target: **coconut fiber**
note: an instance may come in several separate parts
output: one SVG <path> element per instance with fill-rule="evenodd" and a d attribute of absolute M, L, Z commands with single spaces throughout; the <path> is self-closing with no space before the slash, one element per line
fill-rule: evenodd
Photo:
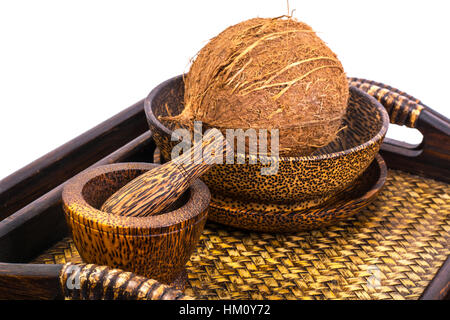
<path fill-rule="evenodd" d="M 169 118 L 191 128 L 194 120 L 203 122 L 206 126 L 218 128 L 225 133 L 224 129 L 279 129 L 279 149 L 281 155 L 290 156 L 306 155 L 327 144 L 335 138 L 341 126 L 341 121 L 345 113 L 349 92 L 347 80 L 342 65 L 336 56 L 308 25 L 291 17 L 280 17 L 276 18 L 256 18 L 245 21 L 228 28 L 208 42 L 201 50 L 193 62 L 185 79 L 184 111 L 180 115 Z"/>

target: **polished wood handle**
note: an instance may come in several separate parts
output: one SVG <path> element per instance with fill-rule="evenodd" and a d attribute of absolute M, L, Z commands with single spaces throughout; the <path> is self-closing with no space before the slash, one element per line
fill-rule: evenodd
<path fill-rule="evenodd" d="M 386 109 L 389 115 L 391 124 L 404 125 L 412 128 L 416 128 L 417 121 L 424 107 L 419 100 L 399 90 L 381 83 L 364 79 L 354 78 L 349 78 L 349 84 L 364 91 L 378 100 Z"/>
<path fill-rule="evenodd" d="M 375 98 L 385 107 L 389 114 L 391 123 L 405 126 L 419 130 L 423 137 L 423 141 L 417 145 L 412 145 L 392 139 L 386 138 L 381 148 L 381 153 L 390 168 L 400 169 L 405 171 L 430 177 L 450 183 L 450 120 L 443 115 L 435 111 L 431 108 L 427 106 L 418 99 L 402 91 L 382 83 L 364 79 L 356 78 L 349 78 L 349 84 L 358 88 L 366 92 Z"/>
<path fill-rule="evenodd" d="M 177 300 L 194 299 L 183 294 L 183 292 L 172 287 L 162 284 L 157 281 L 140 276 L 118 269 L 114 269 L 104 266 L 100 266 L 92 264 L 80 264 L 68 263 L 62 266 L 59 276 L 59 281 L 64 299 L 79 300 Z"/>
<path fill-rule="evenodd" d="M 120 189 L 105 201 L 101 208 L 102 211 L 128 216 L 148 216 L 160 213 L 167 209 L 181 196 L 191 183 L 207 171 L 216 163 L 222 162 L 226 151 L 227 142 L 218 129 L 211 129 L 203 136 L 202 140 L 180 156 L 165 164 L 149 171 L 137 177 Z"/>

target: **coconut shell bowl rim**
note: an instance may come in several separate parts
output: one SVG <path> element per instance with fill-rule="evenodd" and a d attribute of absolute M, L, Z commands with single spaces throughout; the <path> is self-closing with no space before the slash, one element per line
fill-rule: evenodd
<path fill-rule="evenodd" d="M 369 100 L 373 106 L 375 106 L 380 115 L 381 125 L 380 130 L 369 140 L 357 146 L 340 151 L 316 155 L 296 156 L 278 156 L 280 157 L 269 156 L 266 158 L 273 159 L 277 159 L 284 162 L 293 161 L 302 161 L 321 160 L 337 158 L 365 149 L 377 143 L 384 138 L 389 126 L 389 116 L 384 106 L 380 102 L 370 95 L 363 91 L 353 86 L 349 86 L 349 90 L 354 92 L 361 96 L 363 96 Z M 148 122 L 149 122 L 167 135 L 172 137 L 172 131 L 168 128 L 157 118 L 153 112 L 152 106 L 153 102 L 160 91 L 171 83 L 175 81 L 183 80 L 183 75 L 178 75 L 169 79 L 168 79 L 161 83 L 152 90 L 144 100 L 144 108 Z M 247 158 L 252 157 L 247 154 L 244 156 Z"/>
<path fill-rule="evenodd" d="M 83 196 L 83 187 L 90 181 L 102 175 L 127 170 L 135 170 L 142 171 L 147 169 L 149 170 L 160 165 L 153 163 L 132 162 L 134 163 L 121 163 L 102 165 L 85 171 L 68 181 L 63 190 L 62 195 L 63 205 L 67 213 L 69 211 L 71 216 L 77 216 L 77 223 L 85 226 L 82 221 L 87 220 L 101 221 L 103 228 L 107 228 L 108 232 L 129 235 L 131 231 L 136 231 L 136 234 L 145 229 L 159 233 L 165 230 L 171 231 L 177 225 L 181 225 L 189 220 L 186 226 L 194 224 L 203 217 L 202 213 L 208 208 L 210 197 L 210 193 L 208 188 L 202 181 L 198 179 L 191 184 L 188 190 L 188 198 L 181 206 L 174 210 L 157 215 L 145 217 L 128 217 L 114 214 L 102 211 L 90 205 Z"/>

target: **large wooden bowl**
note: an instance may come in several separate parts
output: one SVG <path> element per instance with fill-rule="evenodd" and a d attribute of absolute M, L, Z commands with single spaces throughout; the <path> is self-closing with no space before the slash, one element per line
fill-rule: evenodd
<path fill-rule="evenodd" d="M 293 157 L 279 157 L 279 168 L 276 175 L 262 175 L 260 169 L 265 165 L 260 162 L 251 165 L 247 154 L 245 164 L 218 164 L 201 178 L 210 188 L 211 193 L 232 198 L 261 203 L 295 203 L 304 208 L 313 207 L 324 202 L 353 183 L 368 167 L 377 153 L 386 133 L 389 123 L 389 117 L 384 107 L 375 99 L 357 88 L 351 87 L 348 109 L 343 123 L 344 129 L 340 131 L 337 139 L 328 145 L 317 150 L 309 156 Z M 177 124 L 173 122 L 160 120 L 160 116 L 175 115 L 179 114 L 183 109 L 184 84 L 181 76 L 177 76 L 164 82 L 151 91 L 145 102 L 145 110 L 150 129 L 153 133 L 156 143 L 160 149 L 163 160 L 170 159 L 171 149 L 180 142 L 171 140 L 172 130 L 177 129 Z"/>
<path fill-rule="evenodd" d="M 207 216 L 207 210 L 210 198 L 209 190 L 203 182 L 196 180 L 179 200 L 165 212 L 159 215 L 144 217 L 126 217 L 112 214 L 98 210 L 106 199 L 121 187 L 139 175 L 158 165 L 155 164 L 134 163 L 118 163 L 94 168 L 80 174 L 66 184 L 62 193 L 63 207 L 66 214 L 66 220 L 71 229 L 74 242 L 84 262 L 108 266 L 118 268 L 151 278 L 167 284 L 172 283 L 183 272 L 184 267 L 196 245 L 202 232 Z"/>

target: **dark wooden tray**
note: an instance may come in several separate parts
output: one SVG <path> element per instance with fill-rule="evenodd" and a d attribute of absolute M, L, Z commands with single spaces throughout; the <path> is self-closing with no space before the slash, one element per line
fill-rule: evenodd
<path fill-rule="evenodd" d="M 31 260 L 68 234 L 61 205 L 61 193 L 64 182 L 89 167 L 118 162 L 133 161 L 152 162 L 156 146 L 148 129 L 143 109 L 143 100 L 127 109 L 20 170 L 0 181 L 0 299 L 47 299 L 62 298 L 63 294 L 58 281 L 62 265 L 28 264 Z M 413 146 L 390 139 L 386 139 L 380 151 L 389 168 L 399 169 L 450 183 L 450 121 L 423 104 L 418 100 L 393 88 L 374 82 L 369 82 L 374 86 L 362 88 L 381 100 L 384 88 L 397 92 L 402 98 L 405 104 L 414 103 L 418 111 L 416 119 L 410 119 L 404 124 L 419 129 L 425 138 L 421 144 Z M 450 275 L 450 260 L 448 257 L 422 295 L 420 299 L 441 299 L 448 298 Z"/>

